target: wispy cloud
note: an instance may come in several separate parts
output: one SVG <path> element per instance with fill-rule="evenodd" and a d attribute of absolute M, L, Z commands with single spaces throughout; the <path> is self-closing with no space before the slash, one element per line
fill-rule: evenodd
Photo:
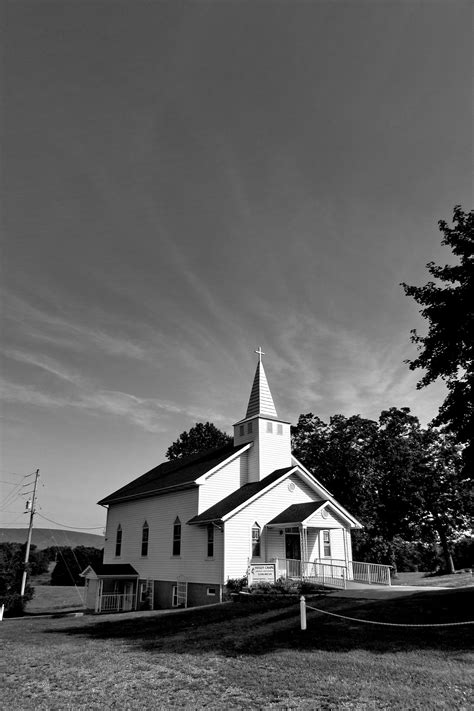
<path fill-rule="evenodd" d="M 33 306 L 23 299 L 10 294 L 5 300 L 5 316 L 15 321 L 19 330 L 36 339 L 46 341 L 61 346 L 78 348 L 84 350 L 92 346 L 109 355 L 126 357 L 146 361 L 150 360 L 157 355 L 151 353 L 144 345 L 138 343 L 131 339 L 110 334 L 105 331 L 82 324 L 77 321 L 52 314 Z"/>

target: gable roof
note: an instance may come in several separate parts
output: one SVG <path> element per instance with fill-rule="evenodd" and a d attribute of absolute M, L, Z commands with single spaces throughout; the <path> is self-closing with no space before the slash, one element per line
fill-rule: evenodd
<path fill-rule="evenodd" d="M 183 489 L 193 487 L 197 479 L 235 455 L 249 446 L 245 444 L 235 447 L 231 444 L 219 448 L 206 451 L 192 456 L 163 463 L 127 484 L 108 496 L 99 501 L 98 504 L 105 505 L 165 493 L 169 490 Z"/>
<path fill-rule="evenodd" d="M 279 514 L 273 519 L 266 524 L 267 526 L 274 525 L 286 525 L 303 522 L 317 510 L 325 505 L 326 501 L 314 501 L 292 505 Z"/>
<path fill-rule="evenodd" d="M 88 566 L 80 575 L 83 577 L 87 577 L 91 571 L 95 573 L 97 577 L 106 577 L 110 576 L 117 577 L 139 577 L 138 573 L 131 564 L 110 564 L 96 563 Z"/>
<path fill-rule="evenodd" d="M 208 523 L 220 520 L 256 495 L 262 492 L 268 487 L 295 469 L 295 467 L 291 466 L 285 468 L 279 469 L 270 474 L 260 481 L 244 485 L 202 513 L 190 519 L 187 524 L 197 524 Z"/>

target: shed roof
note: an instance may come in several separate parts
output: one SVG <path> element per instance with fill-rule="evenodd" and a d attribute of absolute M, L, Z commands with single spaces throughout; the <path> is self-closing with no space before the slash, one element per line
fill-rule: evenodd
<path fill-rule="evenodd" d="M 93 570 L 97 577 L 138 577 L 138 573 L 131 564 L 126 563 L 116 564 L 105 564 L 101 563 L 99 564 L 95 564 L 89 565 L 85 572 L 89 569 Z"/>
<path fill-rule="evenodd" d="M 188 488 L 194 485 L 196 479 L 225 461 L 234 454 L 248 446 L 244 444 L 234 448 L 233 444 L 206 451 L 192 456 L 163 463 L 127 484 L 97 503 L 103 505 L 164 493 L 170 489 Z"/>

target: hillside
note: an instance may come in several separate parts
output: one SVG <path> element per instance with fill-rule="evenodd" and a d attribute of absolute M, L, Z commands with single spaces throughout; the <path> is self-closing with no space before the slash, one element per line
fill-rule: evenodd
<path fill-rule="evenodd" d="M 78 546 L 93 547 L 100 549 L 104 547 L 104 536 L 95 534 L 61 529 L 39 528 L 33 528 L 32 543 L 40 550 L 53 546 L 68 546 L 74 548 Z M 5 542 L 11 542 L 26 543 L 28 528 L 0 528 L 0 543 Z"/>

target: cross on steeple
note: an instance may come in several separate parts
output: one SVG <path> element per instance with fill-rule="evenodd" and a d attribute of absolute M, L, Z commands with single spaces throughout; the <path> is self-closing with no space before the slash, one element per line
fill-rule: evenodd
<path fill-rule="evenodd" d="M 262 356 L 266 354 L 262 351 L 261 346 L 258 346 L 258 349 L 254 351 L 259 355 L 259 362 L 263 361 L 262 360 Z"/>

